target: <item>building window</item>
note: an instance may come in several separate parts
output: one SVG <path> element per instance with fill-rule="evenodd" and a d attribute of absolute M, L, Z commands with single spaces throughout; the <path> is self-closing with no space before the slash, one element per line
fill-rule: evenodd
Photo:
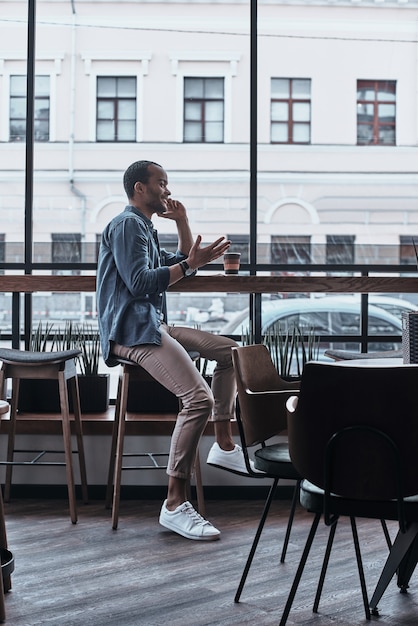
<path fill-rule="evenodd" d="M 311 242 L 309 236 L 272 236 L 271 243 L 271 263 L 284 264 L 307 264 L 311 263 Z"/>
<path fill-rule="evenodd" d="M 354 246 L 355 236 L 327 235 L 326 242 L 326 263 L 332 265 L 351 264 L 355 264 L 354 255 L 355 247 Z"/>
<path fill-rule="evenodd" d="M 137 90 L 136 81 L 136 77 L 97 77 L 97 125 L 96 136 L 98 142 L 104 141 L 109 142 L 134 142 L 136 139 L 136 94 Z"/>
<path fill-rule="evenodd" d="M 51 254 L 52 258 L 52 263 L 61 264 L 69 264 L 80 263 L 82 259 L 81 250 L 81 234 L 77 233 L 51 233 L 52 246 L 52 250 Z M 64 268 L 54 269 L 52 273 L 55 275 L 76 275 L 80 274 L 80 270 L 74 269 L 68 270 Z"/>
<path fill-rule="evenodd" d="M 15 75 L 10 77 L 10 141 L 25 141 L 26 137 L 26 84 L 27 80 L 25 75 Z M 49 76 L 36 76 L 34 83 L 34 141 L 49 141 L 50 99 L 50 80 Z"/>
<path fill-rule="evenodd" d="M 224 78 L 207 78 L 189 77 L 184 79 L 184 142 L 197 143 L 220 143 L 224 141 Z"/>
<path fill-rule="evenodd" d="M 396 139 L 396 81 L 388 81 L 358 80 L 357 85 L 357 141 L 358 145 L 395 145 Z"/>
<path fill-rule="evenodd" d="M 400 236 L 400 256 L 399 260 L 400 264 L 405 265 L 418 265 L 418 260 L 416 254 L 415 247 L 418 253 L 418 234 L 413 236 Z"/>
<path fill-rule="evenodd" d="M 311 114 L 311 83 L 310 79 L 297 79 L 271 78 L 271 143 L 300 144 L 306 144 L 310 143 Z"/>
<path fill-rule="evenodd" d="M 239 252 L 241 255 L 240 263 L 249 263 L 249 235 L 244 234 L 234 235 L 228 234 L 226 238 L 231 241 L 230 252 Z"/>

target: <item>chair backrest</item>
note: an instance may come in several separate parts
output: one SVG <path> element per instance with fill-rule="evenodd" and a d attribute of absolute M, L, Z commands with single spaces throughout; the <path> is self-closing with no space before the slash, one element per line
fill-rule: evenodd
<path fill-rule="evenodd" d="M 378 364 L 369 359 L 355 364 L 348 362 L 329 363 L 311 362 L 304 367 L 296 410 L 288 415 L 289 448 L 292 462 L 301 475 L 319 487 L 336 494 L 357 499 L 380 500 L 400 498 L 418 493 L 418 367 L 387 364 L 382 361 Z"/>
<path fill-rule="evenodd" d="M 237 419 L 240 419 L 242 429 L 241 438 L 244 437 L 243 446 L 248 447 L 261 443 L 282 432 L 287 428 L 286 400 L 297 392 L 299 388 L 299 382 L 289 382 L 282 379 L 276 369 L 266 346 L 259 344 L 232 348 L 232 354 L 234 369 L 236 377 L 239 408 Z"/>

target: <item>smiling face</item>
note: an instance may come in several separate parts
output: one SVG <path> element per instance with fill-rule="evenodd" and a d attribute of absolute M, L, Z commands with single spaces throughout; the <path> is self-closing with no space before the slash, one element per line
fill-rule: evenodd
<path fill-rule="evenodd" d="M 167 175 L 164 169 L 156 165 L 152 164 L 147 167 L 148 175 L 148 179 L 146 183 L 140 182 L 135 183 L 134 189 L 135 193 L 134 199 L 137 203 L 136 205 L 143 213 L 149 217 L 155 213 L 164 213 L 167 209 L 167 201 L 171 193 L 168 188 L 168 182 Z"/>

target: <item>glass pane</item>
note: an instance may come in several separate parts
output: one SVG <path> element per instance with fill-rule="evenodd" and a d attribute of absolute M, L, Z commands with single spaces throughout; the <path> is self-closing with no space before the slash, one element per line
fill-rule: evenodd
<path fill-rule="evenodd" d="M 223 142 L 223 122 L 211 122 L 205 124 L 205 142 Z"/>
<path fill-rule="evenodd" d="M 395 145 L 395 135 L 396 137 L 395 129 L 393 126 L 379 126 L 379 144 Z"/>
<path fill-rule="evenodd" d="M 101 119 L 113 119 L 114 117 L 114 102 L 112 101 L 98 101 L 97 106 L 98 118 Z"/>
<path fill-rule="evenodd" d="M 271 102 L 271 121 L 288 121 L 289 113 L 289 107 L 287 102 Z"/>
<path fill-rule="evenodd" d="M 136 95 L 136 77 L 119 77 L 117 83 L 117 93 L 118 97 L 131 97 Z"/>
<path fill-rule="evenodd" d="M 98 122 L 97 127 L 97 141 L 114 141 L 115 137 L 115 126 L 114 122 L 110 121 L 102 122 Z"/>
<path fill-rule="evenodd" d="M 99 77 L 97 80 L 97 95 L 101 97 L 116 97 L 116 79 L 113 77 Z"/>
<path fill-rule="evenodd" d="M 21 97 L 17 98 L 10 98 L 10 118 L 26 118 L 26 99 Z"/>
<path fill-rule="evenodd" d="M 294 79 L 292 82 L 292 98 L 301 98 L 310 99 L 310 87 L 311 81 L 308 79 Z"/>
<path fill-rule="evenodd" d="M 10 125 L 10 140 L 15 141 L 26 140 L 26 121 L 18 121 L 14 120 Z"/>
<path fill-rule="evenodd" d="M 378 85 L 377 100 L 382 101 L 396 101 L 396 83 L 386 83 L 388 84 Z"/>
<path fill-rule="evenodd" d="M 288 143 L 289 141 L 288 125 L 283 123 L 273 123 L 271 129 L 271 141 L 273 142 Z"/>
<path fill-rule="evenodd" d="M 211 121 L 223 121 L 223 102 L 207 102 L 205 105 L 205 119 L 210 122 Z"/>
<path fill-rule="evenodd" d="M 10 76 L 10 92 L 11 96 L 26 96 L 26 76 Z"/>
<path fill-rule="evenodd" d="M 200 123 L 186 122 L 184 129 L 184 141 L 189 142 L 202 142 L 203 139 L 202 134 L 202 127 Z"/>
<path fill-rule="evenodd" d="M 310 121 L 310 103 L 293 103 L 292 109 L 293 111 L 293 121 Z"/>
<path fill-rule="evenodd" d="M 357 139 L 358 143 L 365 144 L 372 144 L 373 142 L 373 125 L 361 124 L 362 125 L 358 125 L 357 132 Z"/>
<path fill-rule="evenodd" d="M 49 76 L 36 76 L 35 79 L 35 92 L 36 96 L 49 96 L 50 94 L 50 90 L 49 83 L 50 85 L 50 80 Z"/>
<path fill-rule="evenodd" d="M 358 104 L 357 107 L 357 117 L 358 121 L 363 121 L 372 120 L 374 116 L 374 105 L 372 104 Z"/>
<path fill-rule="evenodd" d="M 395 122 L 396 107 L 395 105 L 387 104 L 379 104 L 378 107 L 378 111 L 379 121 L 385 121 L 390 122 L 388 121 Z"/>
<path fill-rule="evenodd" d="M 293 124 L 293 141 L 297 143 L 305 142 L 306 143 L 310 141 L 310 124 Z"/>
<path fill-rule="evenodd" d="M 37 141 L 48 141 L 49 139 L 49 120 L 45 120 L 47 121 L 35 121 L 34 124 L 34 140 Z"/>
<path fill-rule="evenodd" d="M 41 98 L 41 99 L 36 98 L 34 102 L 34 113 L 35 119 L 40 118 L 45 119 L 49 119 L 49 99 L 50 98 L 46 99 Z"/>
<path fill-rule="evenodd" d="M 201 103 L 196 103 L 186 102 L 185 105 L 185 119 L 188 120 L 194 121 L 198 120 L 201 120 L 202 116 L 202 110 Z"/>
<path fill-rule="evenodd" d="M 206 78 L 204 84 L 204 96 L 206 99 L 211 98 L 223 98 L 224 94 L 224 88 L 223 90 L 224 82 L 222 78 Z"/>
<path fill-rule="evenodd" d="M 134 121 L 126 121 L 118 123 L 118 134 L 117 139 L 120 141 L 134 141 L 136 137 L 136 125 Z"/>
<path fill-rule="evenodd" d="M 271 91 L 272 97 L 284 99 L 288 99 L 290 96 L 290 83 L 289 79 L 271 78 Z"/>
<path fill-rule="evenodd" d="M 186 98 L 203 98 L 204 92 L 203 79 L 197 78 L 185 78 L 184 85 L 184 94 Z"/>
<path fill-rule="evenodd" d="M 118 115 L 119 119 L 126 120 L 132 120 L 136 118 L 136 102 L 133 100 L 120 100 L 118 103 Z"/>

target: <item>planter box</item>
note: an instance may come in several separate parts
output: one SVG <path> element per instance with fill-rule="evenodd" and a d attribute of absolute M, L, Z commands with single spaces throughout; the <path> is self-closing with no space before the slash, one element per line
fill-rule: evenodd
<path fill-rule="evenodd" d="M 27 413 L 60 413 L 60 407 L 58 387 L 58 381 L 54 380 L 30 379 L 25 379 L 20 381 L 18 408 L 19 411 Z M 78 375 L 78 382 L 80 397 L 81 413 L 104 412 L 108 409 L 109 403 L 109 386 L 110 374 L 100 374 L 95 376 L 84 376 Z M 70 412 L 73 412 L 72 400 L 70 396 L 69 403 Z"/>
<path fill-rule="evenodd" d="M 144 413 L 178 413 L 179 409 L 179 403 L 177 397 L 155 380 L 132 380 L 129 385 L 127 408 L 127 412 Z"/>

